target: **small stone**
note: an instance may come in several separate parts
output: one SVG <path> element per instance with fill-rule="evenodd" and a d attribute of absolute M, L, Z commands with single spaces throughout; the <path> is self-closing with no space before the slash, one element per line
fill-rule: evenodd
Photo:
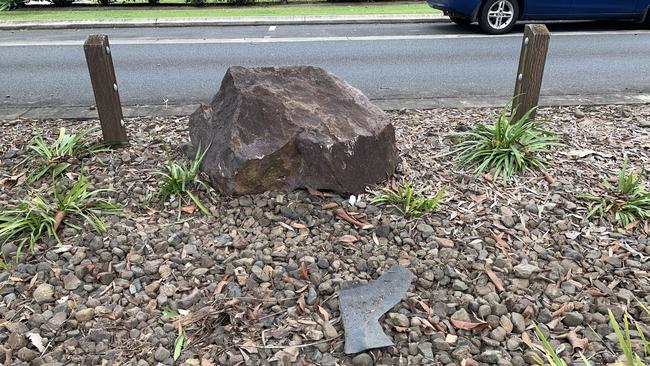
<path fill-rule="evenodd" d="M 497 364 L 502 357 L 501 352 L 497 350 L 487 350 L 482 353 L 481 352 L 480 359 L 484 362 L 490 364 Z"/>
<path fill-rule="evenodd" d="M 93 319 L 95 315 L 95 312 L 93 308 L 87 308 L 77 311 L 75 314 L 75 319 L 80 322 L 85 322 Z"/>
<path fill-rule="evenodd" d="M 622 267 L 622 263 L 621 259 L 617 256 L 612 256 L 607 258 L 607 263 L 616 268 L 620 268 Z"/>
<path fill-rule="evenodd" d="M 454 280 L 452 287 L 454 290 L 459 291 L 467 291 L 468 289 L 468 287 L 463 281 L 459 280 Z"/>
<path fill-rule="evenodd" d="M 528 279 L 535 273 L 540 271 L 539 267 L 536 266 L 531 264 L 526 263 L 522 263 L 514 267 L 514 271 L 516 276 L 522 278 Z"/>
<path fill-rule="evenodd" d="M 447 334 L 445 340 L 445 342 L 451 345 L 456 343 L 458 339 L 458 336 L 453 334 Z"/>
<path fill-rule="evenodd" d="M 504 341 L 507 334 L 506 330 L 500 326 L 496 328 L 490 333 L 490 337 L 495 340 L 499 342 L 503 342 Z"/>
<path fill-rule="evenodd" d="M 585 113 L 578 109 L 574 112 L 574 116 L 579 119 L 581 119 L 585 117 Z"/>
<path fill-rule="evenodd" d="M 409 327 L 410 323 L 408 317 L 402 314 L 398 313 L 390 313 L 388 317 L 392 320 L 392 324 L 396 326 L 403 327 Z"/>
<path fill-rule="evenodd" d="M 484 304 L 480 306 L 478 311 L 478 315 L 480 318 L 484 318 L 491 314 L 491 307 L 489 306 L 490 305 Z"/>
<path fill-rule="evenodd" d="M 434 229 L 430 225 L 422 223 L 421 223 L 416 226 L 416 229 L 421 232 L 422 237 L 426 239 L 427 238 L 431 236 L 435 233 Z"/>
<path fill-rule="evenodd" d="M 577 312 L 566 312 L 564 318 L 562 322 L 567 326 L 572 327 L 574 327 L 582 324 L 584 320 L 584 316 L 581 313 Z"/>
<path fill-rule="evenodd" d="M 366 353 L 361 353 L 353 358 L 352 361 L 352 365 L 355 366 L 373 366 L 374 364 L 372 357 Z"/>
<path fill-rule="evenodd" d="M 81 284 L 81 281 L 73 274 L 75 273 L 69 273 L 63 277 L 64 288 L 67 290 L 74 290 L 78 288 Z"/>
<path fill-rule="evenodd" d="M 642 128 L 650 128 L 650 120 L 644 120 L 639 122 L 639 126 Z"/>
<path fill-rule="evenodd" d="M 525 324 L 525 320 L 523 316 L 521 314 L 512 312 L 514 313 L 511 313 L 511 318 L 514 332 L 520 334 L 524 332 L 526 327 Z"/>
<path fill-rule="evenodd" d="M 377 227 L 377 228 L 375 231 L 377 235 L 377 236 L 387 238 L 391 230 L 390 226 L 385 224 Z"/>
<path fill-rule="evenodd" d="M 457 311 L 451 316 L 451 319 L 463 321 L 468 322 L 472 321 L 471 320 L 468 313 L 467 312 L 464 308 L 462 308 Z"/>
<path fill-rule="evenodd" d="M 40 354 L 37 352 L 33 350 L 23 347 L 16 354 L 19 359 L 26 362 L 29 362 L 37 358 Z"/>
<path fill-rule="evenodd" d="M 501 217 L 501 221 L 505 227 L 509 228 L 513 228 L 516 224 L 515 220 L 514 220 L 513 216 L 507 215 Z"/>
<path fill-rule="evenodd" d="M 315 287 L 310 285 L 309 287 L 306 301 L 308 305 L 314 305 L 318 299 L 318 296 Z"/>
<path fill-rule="evenodd" d="M 527 211 L 534 214 L 538 214 L 539 210 L 537 205 L 533 203 L 530 203 L 525 206 L 526 211 Z"/>
<path fill-rule="evenodd" d="M 451 349 L 450 344 L 443 339 L 439 338 L 437 338 L 433 340 L 433 348 L 437 351 L 445 352 L 449 352 Z"/>
<path fill-rule="evenodd" d="M 160 346 L 159 346 L 154 353 L 154 359 L 159 362 L 163 362 L 170 358 L 170 351 Z"/>
<path fill-rule="evenodd" d="M 336 329 L 329 322 L 325 321 L 324 321 L 321 325 L 324 334 L 327 339 L 332 339 L 338 336 L 338 333 Z"/>
<path fill-rule="evenodd" d="M 454 247 L 454 243 L 453 240 L 446 238 L 437 237 L 435 240 L 441 247 L 446 248 L 452 248 Z"/>
<path fill-rule="evenodd" d="M 170 277 L 172 273 L 171 267 L 168 265 L 161 265 L 159 269 L 158 270 L 159 275 L 164 279 Z"/>
<path fill-rule="evenodd" d="M 100 283 L 104 285 L 109 285 L 115 278 L 115 274 L 111 272 L 102 272 L 98 274 L 98 275 Z"/>
<path fill-rule="evenodd" d="M 34 300 L 40 303 L 48 302 L 53 300 L 54 292 L 54 287 L 49 284 L 45 283 L 40 285 L 34 290 L 33 296 Z"/>
<path fill-rule="evenodd" d="M 502 315 L 500 319 L 500 324 L 507 333 L 511 333 L 513 329 L 513 324 L 511 320 L 505 315 Z"/>
<path fill-rule="evenodd" d="M 324 334 L 323 333 L 322 331 L 315 329 L 309 329 L 306 334 L 307 338 L 310 340 L 314 341 L 318 341 L 322 339 Z"/>
<path fill-rule="evenodd" d="M 319 257 L 317 264 L 320 269 L 328 269 L 330 264 L 327 258 L 321 257 L 320 259 Z"/>
<path fill-rule="evenodd" d="M 186 310 L 190 308 L 200 300 L 202 295 L 200 290 L 196 289 L 194 289 L 191 293 L 183 297 L 179 300 L 178 301 L 178 305 L 181 309 L 185 309 Z"/>
<path fill-rule="evenodd" d="M 433 358 L 433 350 L 432 348 L 433 346 L 431 342 L 425 342 L 418 344 L 417 348 L 419 352 L 422 356 L 426 358 L 431 359 Z"/>
<path fill-rule="evenodd" d="M 253 266 L 251 269 L 251 270 L 256 277 L 262 282 L 269 282 L 270 280 L 270 276 L 261 268 L 257 266 Z"/>
<path fill-rule="evenodd" d="M 26 346 L 27 343 L 25 338 L 24 335 L 14 332 L 12 332 L 9 336 L 6 344 L 8 348 L 14 350 L 18 350 Z"/>

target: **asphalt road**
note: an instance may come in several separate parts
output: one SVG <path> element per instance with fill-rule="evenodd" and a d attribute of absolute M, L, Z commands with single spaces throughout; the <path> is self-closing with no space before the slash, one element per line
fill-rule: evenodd
<path fill-rule="evenodd" d="M 451 105 L 507 101 L 512 92 L 521 42 L 521 25 L 514 34 L 498 37 L 484 36 L 475 29 L 466 29 L 447 23 L 430 24 L 326 25 L 220 27 L 6 31 L 0 31 L 0 107 L 29 106 L 88 106 L 94 103 L 82 47 L 83 40 L 90 34 L 104 33 L 110 36 L 118 81 L 123 104 L 192 104 L 209 101 L 218 88 L 224 73 L 229 65 L 257 66 L 303 64 L 321 66 L 346 79 L 373 99 L 395 107 L 423 107 L 444 99 Z M 625 23 L 551 24 L 552 37 L 542 94 L 545 98 L 581 101 L 594 97 L 609 98 L 650 95 L 650 32 Z"/>

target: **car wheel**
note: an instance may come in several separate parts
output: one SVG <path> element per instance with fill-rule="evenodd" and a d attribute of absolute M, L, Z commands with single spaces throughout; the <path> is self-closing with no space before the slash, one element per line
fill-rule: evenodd
<path fill-rule="evenodd" d="M 484 2 L 479 15 L 479 25 L 483 31 L 489 34 L 504 34 L 509 32 L 514 27 L 519 15 L 519 7 L 516 0 L 488 0 Z"/>
<path fill-rule="evenodd" d="M 455 16 L 451 16 L 449 17 L 452 22 L 459 25 L 464 26 L 470 25 L 472 22 L 470 19 L 462 17 Z"/>

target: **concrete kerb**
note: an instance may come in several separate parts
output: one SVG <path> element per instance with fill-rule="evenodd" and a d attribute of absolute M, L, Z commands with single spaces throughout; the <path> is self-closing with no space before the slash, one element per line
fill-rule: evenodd
<path fill-rule="evenodd" d="M 483 108 L 502 107 L 503 101 L 508 99 L 508 96 L 469 96 L 467 97 L 430 98 L 402 99 L 373 99 L 372 101 L 384 110 L 423 109 L 452 108 Z M 80 120 L 94 119 L 98 118 L 96 110 L 83 106 L 38 107 L 32 106 L 5 106 L 0 109 L 0 120 L 14 120 L 20 118 L 40 120 L 53 118 Z M 544 96 L 540 97 L 540 106 L 610 105 L 641 104 L 650 104 L 650 94 L 605 94 L 603 95 L 584 95 Z M 183 105 L 141 105 L 123 106 L 124 117 L 142 117 L 146 116 L 161 117 L 184 116 L 190 115 L 198 108 L 200 104 L 185 104 Z"/>
<path fill-rule="evenodd" d="M 292 16 L 288 17 L 280 16 L 252 17 L 187 18 L 176 19 L 168 18 L 132 20 L 88 21 L 34 22 L 12 21 L 0 22 L 0 30 L 32 30 L 65 29 L 114 28 L 140 28 L 163 27 L 195 27 L 218 26 L 285 25 L 323 24 L 396 24 L 449 22 L 448 18 L 439 14 L 425 14 L 411 15 L 404 15 L 342 16 Z"/>

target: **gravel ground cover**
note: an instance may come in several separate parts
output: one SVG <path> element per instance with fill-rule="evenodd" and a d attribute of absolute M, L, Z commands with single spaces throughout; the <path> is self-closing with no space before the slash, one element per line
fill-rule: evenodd
<path fill-rule="evenodd" d="M 599 193 L 601 180 L 615 177 L 626 153 L 633 167 L 650 169 L 650 105 L 544 108 L 538 114 L 565 144 L 551 151 L 549 170 L 516 177 L 506 185 L 453 164 L 450 157 L 434 158 L 448 151 L 455 137 L 476 122 L 495 118 L 496 109 L 449 109 L 392 112 L 402 159 L 397 176 L 432 187 L 432 193 L 445 185 L 447 194 L 441 209 L 420 219 L 404 219 L 389 208 L 372 205 L 369 194 L 361 195 L 353 206 L 347 197 L 303 191 L 265 194 L 232 198 L 203 193 L 199 197 L 215 217 L 207 217 L 187 205 L 179 222 L 177 201 L 158 207 L 145 205 L 147 193 L 156 191 L 159 179 L 155 175 L 167 158 L 166 145 L 173 156 L 180 157 L 182 144 L 188 140 L 187 118 L 141 118 L 126 120 L 132 143 L 126 147 L 83 160 L 84 169 L 95 188 L 112 188 L 111 196 L 127 211 L 124 217 L 107 217 L 108 233 L 62 227 L 62 246 L 45 239 L 36 253 L 0 273 L 0 360 L 5 364 L 154 365 L 158 364 L 199 365 L 518 365 L 533 364 L 537 340 L 531 327 L 534 321 L 566 360 L 577 363 L 580 350 L 598 366 L 614 362 L 619 351 L 606 314 L 610 308 L 619 319 L 626 310 L 647 328 L 650 317 L 642 313 L 638 304 L 650 305 L 650 222 L 617 230 L 606 220 L 586 220 L 586 204 L 575 196 L 581 193 Z M 338 304 L 337 291 L 348 282 L 374 280 L 396 262 L 417 275 L 404 299 L 380 321 L 396 346 L 351 356 L 343 354 L 343 331 Z M 37 131 L 53 137 L 61 126 L 77 131 L 97 121 L 2 121 L 3 133 L 0 137 L 0 207 L 8 207 L 38 191 L 49 192 L 51 181 L 44 179 L 30 187 L 24 182 L 32 163 L 15 168 L 25 156 L 23 147 Z M 180 333 L 183 344 L 178 360 L 172 361 Z M 343 220 L 336 210 L 345 210 L 359 225 Z M 10 242 L 1 249 L 9 259 L 16 248 Z M 71 169 L 66 179 L 75 177 L 79 170 Z"/>

